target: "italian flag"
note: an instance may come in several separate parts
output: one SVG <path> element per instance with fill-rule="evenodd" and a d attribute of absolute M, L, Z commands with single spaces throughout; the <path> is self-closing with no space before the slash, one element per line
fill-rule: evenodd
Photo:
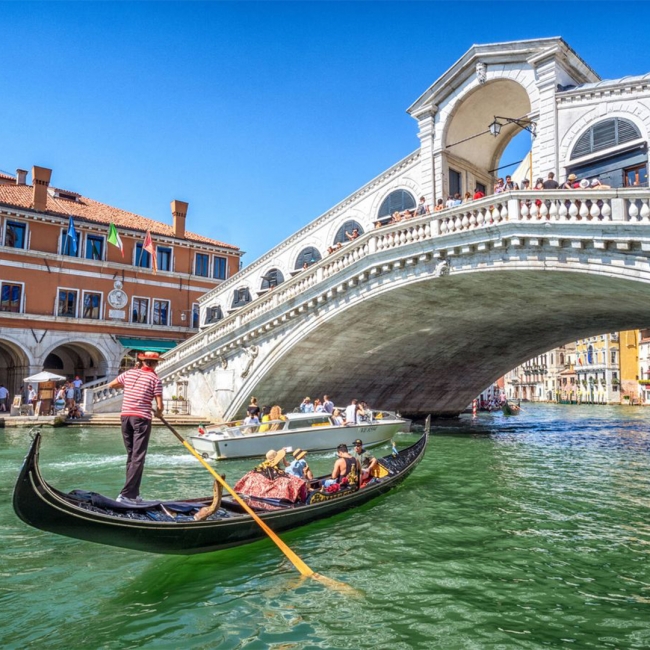
<path fill-rule="evenodd" d="M 124 254 L 123 244 L 121 239 L 114 224 L 111 221 L 108 236 L 108 243 L 109 243 L 119 248 L 123 258 Z"/>

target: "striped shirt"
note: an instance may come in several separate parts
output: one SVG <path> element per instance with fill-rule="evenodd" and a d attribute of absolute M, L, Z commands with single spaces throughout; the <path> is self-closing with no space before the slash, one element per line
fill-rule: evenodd
<path fill-rule="evenodd" d="M 152 420 L 151 405 L 155 396 L 162 396 L 162 383 L 155 371 L 142 368 L 138 369 L 134 368 L 118 376 L 115 380 L 124 387 L 124 394 L 121 415 L 126 416 L 134 416 Z"/>

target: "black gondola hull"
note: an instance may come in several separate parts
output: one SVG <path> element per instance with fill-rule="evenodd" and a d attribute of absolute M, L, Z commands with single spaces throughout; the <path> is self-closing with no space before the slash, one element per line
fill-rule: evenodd
<path fill-rule="evenodd" d="M 41 476 L 38 464 L 40 434 L 36 434 L 14 489 L 13 503 L 16 514 L 27 524 L 42 530 L 82 540 L 153 553 L 176 554 L 192 554 L 208 552 L 249 543 L 264 538 L 265 534 L 249 515 L 233 513 L 230 517 L 216 520 L 177 522 L 139 520 L 102 512 L 96 512 L 76 504 L 74 499 L 47 484 Z M 395 473 L 352 493 L 320 503 L 296 505 L 276 510 L 257 513 L 274 532 L 290 530 L 337 514 L 359 506 L 391 490 L 409 475 L 424 455 L 428 436 L 426 435 L 411 447 L 400 452 L 399 457 L 386 457 L 397 469 Z"/>

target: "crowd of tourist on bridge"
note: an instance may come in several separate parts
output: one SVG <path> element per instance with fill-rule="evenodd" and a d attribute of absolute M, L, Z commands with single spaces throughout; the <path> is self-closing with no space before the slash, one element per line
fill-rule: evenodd
<path fill-rule="evenodd" d="M 493 187 L 493 194 L 497 195 L 506 192 L 520 190 L 532 190 L 536 191 L 549 190 L 610 189 L 610 185 L 605 185 L 597 178 L 584 178 L 580 179 L 573 173 L 569 174 L 564 183 L 560 184 L 555 178 L 555 172 L 549 172 L 546 179 L 538 177 L 532 187 L 530 179 L 522 179 L 521 186 L 513 180 L 511 175 L 498 178 Z M 473 193 L 468 191 L 462 197 L 460 193 L 449 194 L 446 201 L 442 198 L 438 199 L 432 212 L 439 212 L 486 197 L 481 185 L 476 187 Z M 382 219 L 375 221 L 375 228 L 396 223 L 427 214 L 431 212 L 425 196 L 421 196 L 417 208 L 394 211 L 389 219 Z M 349 240 L 355 239 L 358 235 L 358 229 L 351 233 L 345 233 Z M 332 246 L 328 249 L 329 254 L 341 248 L 340 244 Z"/>
<path fill-rule="evenodd" d="M 580 179 L 573 173 L 569 174 L 564 183 L 560 184 L 555 178 L 554 172 L 549 172 L 546 180 L 539 176 L 532 187 L 530 180 L 526 178 L 521 181 L 521 186 L 513 180 L 511 175 L 499 177 L 493 187 L 493 194 L 497 195 L 506 192 L 518 190 L 531 190 L 538 191 L 549 190 L 610 189 L 610 185 L 605 185 L 597 178 L 584 178 Z M 390 216 L 377 219 L 374 223 L 375 229 L 432 213 L 425 196 L 421 196 L 417 207 L 394 211 Z M 438 199 L 432 212 L 439 212 L 486 197 L 482 187 L 477 185 L 473 193 L 468 191 L 462 197 L 460 193 L 449 194 L 446 201 L 442 198 Z M 353 228 L 351 232 L 346 231 L 345 236 L 348 241 L 353 241 L 361 235 L 358 228 Z M 334 253 L 343 247 L 344 242 L 339 241 L 327 248 L 328 255 Z M 306 261 L 301 268 L 306 269 L 310 266 Z M 535 202 L 538 206 L 543 202 L 538 198 Z"/>

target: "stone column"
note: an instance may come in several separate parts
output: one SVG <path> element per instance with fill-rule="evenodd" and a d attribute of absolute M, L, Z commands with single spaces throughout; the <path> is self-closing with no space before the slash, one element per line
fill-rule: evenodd
<path fill-rule="evenodd" d="M 532 150 L 533 156 L 533 178 L 540 177 L 546 178 L 548 172 L 553 171 L 558 179 L 563 176 L 559 169 L 558 152 L 558 123 L 556 103 L 556 92 L 558 80 L 558 63 L 556 59 L 557 52 L 553 49 L 530 58 L 529 62 L 535 70 L 539 96 L 538 105 L 531 107 L 531 116 L 537 123 L 537 135 L 533 142 Z"/>
<path fill-rule="evenodd" d="M 418 134 L 421 144 L 420 150 L 421 154 L 420 159 L 420 175 L 422 192 L 432 209 L 435 204 L 436 197 L 434 183 L 434 158 L 433 154 L 435 130 L 435 110 L 429 110 L 418 116 L 419 131 Z"/>

